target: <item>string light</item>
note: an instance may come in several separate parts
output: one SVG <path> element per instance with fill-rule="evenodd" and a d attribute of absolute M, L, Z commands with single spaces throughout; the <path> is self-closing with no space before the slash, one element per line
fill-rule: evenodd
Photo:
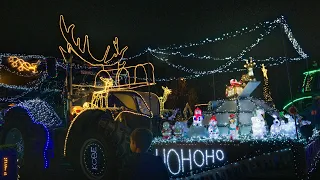
<path fill-rule="evenodd" d="M 32 115 L 35 113 L 31 113 L 29 108 L 22 105 L 22 104 L 18 104 L 8 109 L 5 113 L 7 113 L 11 110 L 17 107 L 19 107 L 25 110 L 28 115 L 34 124 L 38 124 L 42 125 L 45 130 L 46 134 L 46 142 L 43 149 L 44 167 L 44 168 L 48 168 L 49 164 L 48 149 L 50 142 L 50 134 L 48 129 L 46 125 L 41 123 L 45 121 L 40 120 L 42 119 L 37 119 Z"/>
<path fill-rule="evenodd" d="M 40 64 L 40 60 L 37 61 L 37 63 L 31 63 L 27 62 L 24 60 L 15 56 L 11 56 L 9 57 L 8 58 L 8 63 L 10 63 L 11 67 L 15 68 L 19 71 L 32 71 L 30 72 L 35 73 L 39 72 L 37 70 L 38 65 Z"/>
<path fill-rule="evenodd" d="M 272 98 L 270 89 L 268 81 L 267 69 L 265 68 L 264 64 L 262 64 L 262 68 L 261 69 L 263 73 L 264 78 L 263 93 L 265 101 L 273 105 L 274 108 L 275 106 L 273 102 L 273 98 Z"/>
<path fill-rule="evenodd" d="M 65 50 L 62 46 L 58 46 L 64 59 L 66 62 L 66 58 L 64 54 L 72 52 L 80 58 L 91 66 L 112 66 L 120 63 L 118 62 L 123 58 L 125 51 L 129 48 L 126 46 L 122 49 L 119 51 L 118 39 L 117 36 L 113 42 L 113 43 L 116 53 L 114 53 L 110 59 L 107 59 L 109 54 L 110 46 L 108 46 L 102 59 L 96 59 L 92 54 L 90 50 L 89 38 L 86 34 L 84 39 L 83 46 L 82 48 L 81 46 L 81 40 L 78 36 L 75 40 L 74 34 L 74 30 L 75 26 L 74 23 L 67 27 L 65 23 L 65 21 L 63 15 L 61 15 L 60 18 L 59 24 L 61 33 L 67 44 L 66 49 L 68 50 Z M 86 51 L 94 61 L 101 63 L 101 62 L 104 64 L 93 64 L 81 56 L 82 53 L 83 55 Z M 120 58 L 115 62 L 112 62 L 113 58 L 117 58 L 118 56 L 122 57 Z M 75 50 L 73 47 L 74 44 L 79 51 L 79 53 L 76 48 Z M 69 35 L 71 39 L 71 43 L 68 39 Z"/>
<path fill-rule="evenodd" d="M 314 97 L 310 96 L 306 96 L 299 98 L 295 99 L 291 102 L 290 102 L 283 107 L 283 110 L 287 109 L 289 107 L 294 103 L 305 99 L 311 99 Z"/>

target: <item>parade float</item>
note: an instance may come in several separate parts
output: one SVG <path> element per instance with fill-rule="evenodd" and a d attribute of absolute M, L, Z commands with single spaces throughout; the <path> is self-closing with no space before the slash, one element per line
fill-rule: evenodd
<path fill-rule="evenodd" d="M 241 80 L 231 79 L 230 84 L 226 88 L 226 99 L 209 102 L 207 111 L 196 108 L 193 114 L 188 103 L 183 111 L 183 117 L 176 121 L 175 115 L 177 110 L 163 122 L 165 110 L 164 104 L 171 91 L 168 87 L 162 87 L 164 94 L 160 97 L 150 92 L 140 92 L 133 89 L 155 84 L 154 68 L 151 63 L 140 64 L 128 67 L 122 59 L 127 47 L 120 50 L 117 37 L 113 43 L 116 52 L 110 57 L 108 47 L 103 59 L 97 59 L 90 53 L 89 40 L 87 35 L 82 45 L 80 38 L 75 38 L 73 32 L 75 25 L 66 26 L 63 16 L 60 16 L 60 29 L 66 43 L 65 47 L 59 47 L 63 57 L 62 62 L 52 58 L 45 58 L 34 57 L 29 59 L 22 56 L 3 55 L 1 60 L 4 69 L 24 78 L 30 78 L 27 85 L 0 84 L 5 96 L 1 97 L 3 116 L 3 122 L 0 138 L 0 144 L 15 144 L 17 148 L 18 163 L 21 168 L 22 177 L 36 168 L 40 171 L 46 169 L 54 169 L 61 164 L 61 159 L 69 163 L 77 175 L 94 180 L 110 178 L 119 173 L 129 152 L 128 136 L 133 129 L 143 127 L 152 130 L 155 136 L 150 151 L 156 155 L 162 158 L 168 169 L 171 178 L 198 179 L 209 177 L 213 179 L 231 179 L 255 171 L 292 165 L 300 179 L 308 178 L 308 173 L 312 171 L 319 155 L 320 143 L 317 130 L 308 140 L 301 138 L 297 132 L 295 114 L 285 115 L 285 121 L 273 106 L 266 75 L 264 81 L 265 100 L 249 97 L 260 83 L 254 76 L 255 63 L 252 58 L 246 62 L 247 73 L 242 76 Z M 265 114 L 270 114 L 274 119 L 269 131 L 265 118 Z M 138 71 L 145 75 L 142 79 L 136 76 Z M 92 78 L 85 83 L 80 83 L 88 76 Z M 76 60 L 87 65 L 76 65 Z M 4 166 L 13 161 L 2 161 Z M 265 67 L 261 70 L 267 75 Z M 188 126 L 189 120 L 193 122 Z"/>
<path fill-rule="evenodd" d="M 219 179 L 235 179 L 251 172 L 269 169 L 278 169 L 282 167 L 291 167 L 296 172 L 298 177 L 302 179 L 307 178 L 315 165 L 319 156 L 320 145 L 319 132 L 314 129 L 313 136 L 306 139 L 301 136 L 300 130 L 296 118 L 301 117 L 296 114 L 282 114 L 274 106 L 268 84 L 267 68 L 261 64 L 261 68 L 264 78 L 264 99 L 260 99 L 251 97 L 251 93 L 257 88 L 260 82 L 255 79 L 254 72 L 255 63 L 251 57 L 250 60 L 246 60 L 247 73 L 242 76 L 241 80 L 231 79 L 230 84 L 226 88 L 226 99 L 209 101 L 207 111 L 202 111 L 199 107 L 195 108 L 191 126 L 187 127 L 187 121 L 177 121 L 179 124 L 179 136 L 175 136 L 175 125 L 170 129 L 169 123 L 163 126 L 163 137 L 156 138 L 153 142 L 152 151 L 157 155 L 162 157 L 164 162 L 167 166 L 171 177 L 175 178 L 198 179 L 204 178 Z M 273 119 L 269 125 L 266 121 L 266 114 Z"/>

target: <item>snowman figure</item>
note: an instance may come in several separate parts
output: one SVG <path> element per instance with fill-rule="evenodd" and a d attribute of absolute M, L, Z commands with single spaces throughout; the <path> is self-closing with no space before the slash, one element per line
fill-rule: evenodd
<path fill-rule="evenodd" d="M 274 136 L 279 135 L 281 131 L 281 125 L 280 121 L 277 116 L 273 114 L 272 117 L 274 118 L 273 123 L 271 126 L 270 131 L 271 135 Z"/>
<path fill-rule="evenodd" d="M 229 117 L 229 135 L 231 140 L 237 139 L 238 132 L 237 123 L 236 117 L 235 114 L 230 114 Z"/>
<path fill-rule="evenodd" d="M 200 108 L 196 108 L 194 112 L 193 121 L 193 123 L 188 132 L 188 136 L 191 137 L 205 137 L 207 136 L 207 132 L 206 128 L 202 125 L 203 119 L 202 112 Z"/>
<path fill-rule="evenodd" d="M 174 126 L 173 129 L 173 133 L 176 138 L 181 138 L 183 135 L 183 129 L 184 127 L 183 122 L 181 122 L 177 121 Z"/>
<path fill-rule="evenodd" d="M 163 124 L 162 133 L 163 139 L 169 139 L 171 137 L 172 131 L 171 127 L 170 126 L 169 122 L 164 122 Z"/>
<path fill-rule="evenodd" d="M 255 116 L 251 118 L 252 124 L 252 133 L 253 137 L 258 138 L 263 138 L 263 137 L 266 133 L 265 121 L 263 115 L 264 117 L 264 113 L 265 113 L 263 109 L 257 109 L 255 112 Z"/>
<path fill-rule="evenodd" d="M 216 116 L 214 115 L 213 115 L 210 120 L 208 130 L 209 138 L 214 138 L 214 139 L 218 138 L 219 134 L 219 130 L 217 124 Z"/>
<path fill-rule="evenodd" d="M 201 109 L 197 107 L 194 112 L 193 121 L 193 126 L 202 126 L 202 124 L 203 118 Z"/>

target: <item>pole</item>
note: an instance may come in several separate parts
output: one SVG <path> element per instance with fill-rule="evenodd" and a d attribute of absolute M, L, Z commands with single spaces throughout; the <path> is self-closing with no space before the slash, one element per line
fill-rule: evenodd
<path fill-rule="evenodd" d="M 72 97 L 73 93 L 72 84 L 72 64 L 73 56 L 70 52 L 70 56 L 67 62 L 67 66 L 68 65 L 66 69 L 67 77 L 67 91 L 68 89 L 67 96 L 67 123 L 69 123 L 70 118 L 71 120 L 72 102 Z"/>

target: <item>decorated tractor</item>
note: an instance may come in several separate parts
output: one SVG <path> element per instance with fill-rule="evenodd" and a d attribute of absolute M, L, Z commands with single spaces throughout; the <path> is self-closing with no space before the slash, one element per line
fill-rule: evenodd
<path fill-rule="evenodd" d="M 60 166 L 62 162 L 67 161 L 72 167 L 77 175 L 89 179 L 96 179 L 115 178 L 121 169 L 127 156 L 130 152 L 129 145 L 129 134 L 136 128 L 149 128 L 156 136 L 161 135 L 160 128 L 161 124 L 159 99 L 154 93 L 133 91 L 133 89 L 155 84 L 153 64 L 148 63 L 131 66 L 126 66 L 126 62 L 121 61 L 128 46 L 120 50 L 117 37 L 113 42 L 115 53 L 108 55 L 111 46 L 108 46 L 103 59 L 98 60 L 90 53 L 89 39 L 86 35 L 82 45 L 79 38 L 75 38 L 73 32 L 75 25 L 66 26 L 63 16 L 60 16 L 60 28 L 67 47 L 59 47 L 65 62 L 58 62 L 53 59 L 40 60 L 34 63 L 28 62 L 19 57 L 7 57 L 6 62 L 9 67 L 17 70 L 21 74 L 37 75 L 32 78 L 42 82 L 35 85 L 31 83 L 32 87 L 27 87 L 31 90 L 24 94 L 25 89 L 20 86 L 1 85 L 1 88 L 12 87 L 17 98 L 7 98 L 3 106 L 3 121 L 0 139 L 0 144 L 16 144 L 18 148 L 18 162 L 21 168 L 20 175 L 26 179 L 36 179 L 34 170 L 49 169 L 56 169 L 49 167 Z M 79 71 L 86 76 L 92 72 L 92 84 L 86 83 L 74 83 L 80 75 L 76 75 Z M 50 87 L 51 80 L 61 84 L 62 88 L 54 90 L 42 87 L 46 85 Z M 84 61 L 88 66 L 76 66 L 73 60 Z M 145 76 L 142 80 L 138 78 L 137 74 Z M 62 73 L 57 73 L 57 69 L 62 69 Z M 42 72 L 43 63 L 46 66 Z"/>

